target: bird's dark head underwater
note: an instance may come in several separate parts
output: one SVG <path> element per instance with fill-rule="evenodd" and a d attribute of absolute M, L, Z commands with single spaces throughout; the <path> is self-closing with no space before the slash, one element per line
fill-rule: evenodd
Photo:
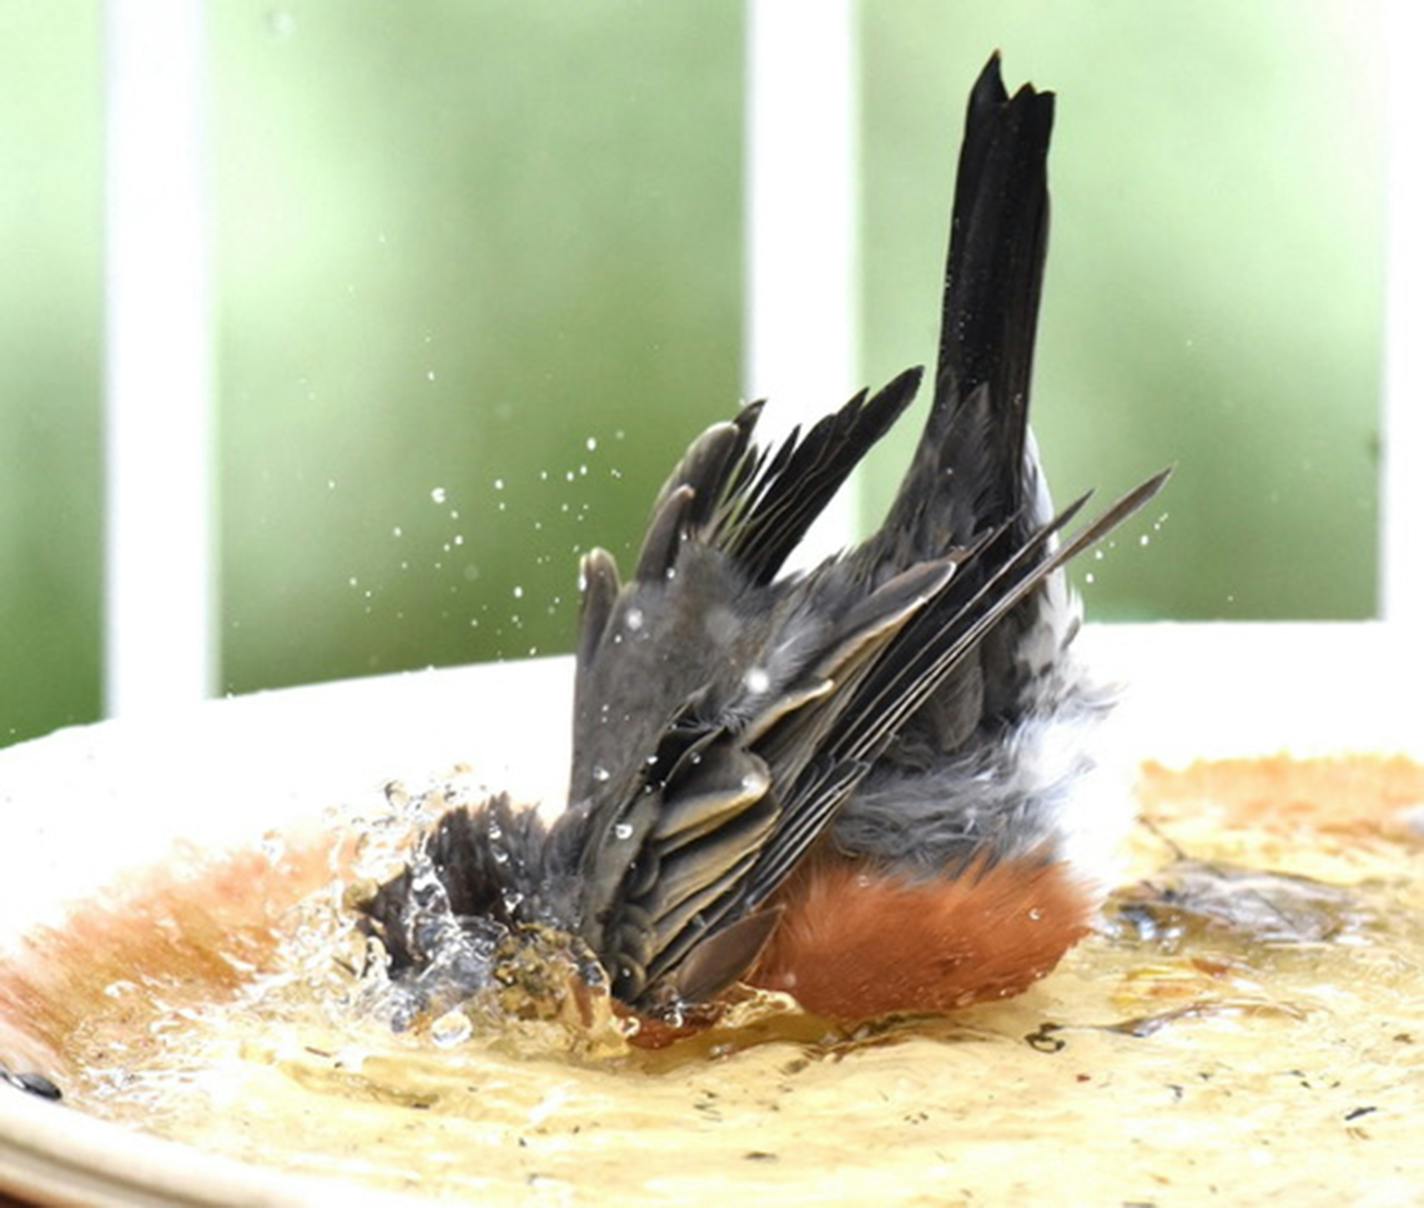
<path fill-rule="evenodd" d="M 369 930 L 385 944 L 393 977 L 429 981 L 438 973 L 473 991 L 488 983 L 520 935 L 564 935 L 587 983 L 606 986 L 627 1012 L 667 1023 L 705 1016 L 736 982 L 790 992 L 806 1009 L 847 1021 L 893 1011 L 937 1011 L 1018 992 L 1049 971 L 1087 928 L 1101 890 L 1075 859 L 1075 837 L 1095 826 L 1083 736 L 1112 706 L 1072 655 L 1081 614 L 1062 567 L 1155 496 L 1168 474 L 1154 476 L 1069 535 L 1086 497 L 1054 511 L 1027 420 L 1030 377 L 1048 227 L 1046 168 L 1055 96 L 1026 85 L 1009 97 L 995 55 L 972 87 L 959 159 L 930 417 L 886 520 L 869 539 L 805 573 L 782 573 L 783 564 L 848 474 L 913 401 L 923 373 L 912 369 L 772 448 L 756 444 L 757 403 L 694 441 L 657 496 L 641 551 L 626 583 L 610 555 L 597 549 L 582 560 L 569 804 L 552 823 L 502 797 L 445 814 L 422 840 L 411 866 L 360 903 Z"/>

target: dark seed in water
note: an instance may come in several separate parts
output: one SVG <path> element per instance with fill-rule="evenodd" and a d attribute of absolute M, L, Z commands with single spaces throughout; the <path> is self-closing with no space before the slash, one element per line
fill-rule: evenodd
<path fill-rule="evenodd" d="M 62 1100 L 62 1092 L 49 1078 L 37 1073 L 26 1073 L 14 1074 L 0 1067 L 0 1079 L 18 1089 L 52 1101 Z"/>

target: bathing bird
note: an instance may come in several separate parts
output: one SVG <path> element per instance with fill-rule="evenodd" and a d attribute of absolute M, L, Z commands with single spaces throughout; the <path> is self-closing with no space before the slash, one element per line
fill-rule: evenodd
<path fill-rule="evenodd" d="M 630 577 L 601 549 L 584 556 L 575 661 L 572 763 L 567 807 L 551 822 L 501 796 L 444 814 L 421 840 L 411 865 L 362 902 L 367 929 L 384 942 L 395 978 L 426 973 L 452 939 L 465 945 L 452 967 L 475 989 L 497 945 L 536 928 L 575 938 L 623 1011 L 672 1027 L 707 1018 L 736 983 L 790 993 L 806 1010 L 847 1022 L 893 1012 L 938 1012 L 1019 992 L 1047 973 L 1088 929 L 1104 888 L 1077 857 L 1083 835 L 1111 825 L 1112 803 L 1093 800 L 1087 737 L 1113 703 L 1072 652 L 1081 614 L 1063 567 L 1154 497 L 1171 471 L 1159 472 L 1074 531 L 1087 495 L 1055 512 L 1028 422 L 1029 389 L 1048 231 L 1047 161 L 1055 95 L 1026 85 L 1009 97 L 995 53 L 971 90 L 958 166 L 929 416 L 897 495 L 873 536 L 804 572 L 784 572 L 786 560 L 840 485 L 915 398 L 923 373 L 915 368 L 774 445 L 757 443 L 758 402 L 698 436 L 661 488 Z"/>

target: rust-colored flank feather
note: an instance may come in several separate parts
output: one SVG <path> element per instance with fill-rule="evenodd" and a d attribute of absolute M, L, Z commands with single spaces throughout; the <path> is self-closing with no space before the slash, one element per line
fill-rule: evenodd
<path fill-rule="evenodd" d="M 938 1012 L 1019 993 L 1052 970 L 1070 947 L 1087 933 L 1095 899 L 1064 864 L 1030 857 L 991 866 L 981 860 L 956 878 L 915 880 L 836 857 L 816 859 L 789 882 L 778 898 L 785 909 L 783 920 L 747 982 L 758 987 L 791 993 L 805 1009 L 837 1020 L 852 1021 L 892 1012 Z"/>

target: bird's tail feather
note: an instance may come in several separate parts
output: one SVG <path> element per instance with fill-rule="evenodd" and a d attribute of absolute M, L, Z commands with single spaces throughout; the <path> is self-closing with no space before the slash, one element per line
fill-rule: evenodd
<path fill-rule="evenodd" d="M 885 529 L 913 536 L 916 556 L 928 556 L 1013 518 L 1033 502 L 1037 473 L 1025 463 L 1030 378 L 1046 250 L 1049 204 L 1045 168 L 1054 117 L 1054 95 L 1025 85 L 1010 99 L 1004 87 L 996 53 L 984 68 L 970 96 L 957 175 L 943 297 L 938 362 L 930 417 Z"/>

